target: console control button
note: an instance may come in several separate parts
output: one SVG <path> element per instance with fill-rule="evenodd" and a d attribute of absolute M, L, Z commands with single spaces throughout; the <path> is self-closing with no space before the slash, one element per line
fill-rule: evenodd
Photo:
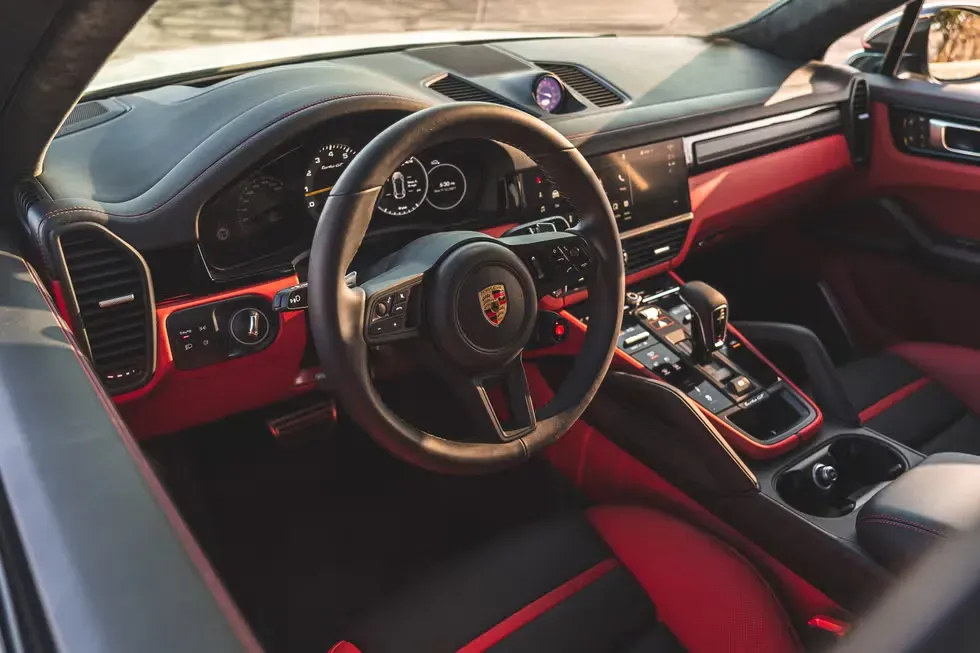
<path fill-rule="evenodd" d="M 650 336 L 649 332 L 640 325 L 635 323 L 625 327 L 621 330 L 618 342 L 619 348 L 628 354 L 632 355 L 651 345 L 655 342 Z"/>
<path fill-rule="evenodd" d="M 688 393 L 688 396 L 695 400 L 705 408 L 716 414 L 732 406 L 732 402 L 725 397 L 724 393 L 707 381 L 704 381 Z"/>
<path fill-rule="evenodd" d="M 727 387 L 732 394 L 736 396 L 741 396 L 750 390 L 753 384 L 744 376 L 738 376 L 728 382 Z"/>
<path fill-rule="evenodd" d="M 655 344 L 655 345 L 636 354 L 636 359 L 649 370 L 659 373 L 663 368 L 670 367 L 680 363 L 680 357 L 665 346 L 661 344 Z"/>

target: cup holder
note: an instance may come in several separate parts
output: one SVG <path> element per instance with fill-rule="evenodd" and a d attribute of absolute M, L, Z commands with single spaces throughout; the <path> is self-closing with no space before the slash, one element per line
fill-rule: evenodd
<path fill-rule="evenodd" d="M 776 480 L 776 490 L 784 501 L 797 510 L 818 517 L 841 517 L 852 512 L 860 500 L 878 485 L 895 479 L 908 469 L 908 463 L 898 451 L 882 441 L 870 437 L 858 435 L 844 435 L 836 438 L 813 454 L 780 473 Z"/>

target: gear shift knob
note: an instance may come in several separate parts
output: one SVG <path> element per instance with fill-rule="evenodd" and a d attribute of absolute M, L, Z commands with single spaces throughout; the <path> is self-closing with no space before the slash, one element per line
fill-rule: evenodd
<path fill-rule="evenodd" d="M 718 291 L 709 285 L 699 281 L 693 281 L 682 286 L 680 292 L 681 300 L 692 310 L 691 335 L 694 344 L 692 355 L 696 363 L 705 364 L 710 363 L 712 354 L 725 344 L 729 313 L 727 298 Z"/>

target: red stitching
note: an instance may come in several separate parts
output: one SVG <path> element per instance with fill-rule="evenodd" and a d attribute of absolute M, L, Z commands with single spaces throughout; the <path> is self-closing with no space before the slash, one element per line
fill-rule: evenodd
<path fill-rule="evenodd" d="M 926 526 L 899 518 L 885 515 L 873 514 L 872 515 L 862 516 L 858 519 L 858 523 L 865 522 L 877 522 L 907 528 L 916 530 L 935 537 L 946 538 L 945 534 Z"/>
<path fill-rule="evenodd" d="M 131 218 L 147 215 L 161 208 L 172 201 L 205 173 L 239 149 L 267 129 L 293 115 L 311 108 L 341 100 L 358 97 L 379 97 L 394 98 L 417 103 L 422 106 L 421 100 L 400 95 L 383 93 L 353 93 L 320 100 L 289 111 L 275 118 L 254 132 L 225 154 L 202 170 L 172 195 L 161 203 L 143 212 L 131 214 L 124 214 L 112 213 L 98 208 L 81 206 L 57 209 L 45 214 L 39 221 L 39 228 L 47 219 L 70 212 L 82 210 L 108 216 Z"/>

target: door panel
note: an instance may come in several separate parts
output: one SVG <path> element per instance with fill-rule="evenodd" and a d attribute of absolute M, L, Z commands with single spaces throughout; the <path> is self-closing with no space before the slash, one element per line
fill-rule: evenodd
<path fill-rule="evenodd" d="M 918 115 L 946 117 L 980 123 L 980 95 L 963 88 L 951 88 L 918 81 L 890 79 L 871 76 L 874 132 L 870 167 L 865 177 L 858 181 L 865 203 L 848 205 L 831 230 L 833 246 L 827 249 L 822 274 L 839 303 L 855 341 L 866 350 L 876 350 L 901 341 L 931 341 L 980 348 L 980 273 L 980 158 L 958 157 L 944 158 L 937 152 L 914 152 L 917 141 L 907 141 L 901 120 L 907 109 Z"/>
<path fill-rule="evenodd" d="M 15 246 L 0 233 L 0 439 L 0 578 L 15 596 L 18 635 L 28 642 L 24 651 L 258 651 L 258 644 L 157 480 L 88 362 L 83 356 L 33 269 L 20 257 Z M 8 224 L 16 224 L 13 216 L 3 216 Z"/>

